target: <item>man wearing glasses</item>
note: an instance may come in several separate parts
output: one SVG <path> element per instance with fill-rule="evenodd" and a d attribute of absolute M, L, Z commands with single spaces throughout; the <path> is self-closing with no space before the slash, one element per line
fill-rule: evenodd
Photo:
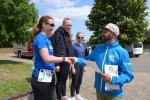
<path fill-rule="evenodd" d="M 71 89 L 71 96 L 72 100 L 86 100 L 82 97 L 81 97 L 79 93 L 80 93 L 80 88 L 82 81 L 83 76 L 83 72 L 84 72 L 86 67 L 85 67 L 86 65 L 84 63 L 82 64 L 77 63 L 74 65 L 76 72 L 75 74 L 72 74 L 72 78 Z M 84 58 L 85 56 L 85 48 L 83 44 L 82 45 L 84 36 L 82 32 L 78 32 L 76 35 L 76 37 L 77 43 L 75 43 L 72 45 L 73 53 L 75 57 Z M 75 94 L 76 91 L 76 96 Z"/>

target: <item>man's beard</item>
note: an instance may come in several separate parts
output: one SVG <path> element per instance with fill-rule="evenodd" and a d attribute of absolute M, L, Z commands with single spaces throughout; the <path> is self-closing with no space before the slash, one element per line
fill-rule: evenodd
<path fill-rule="evenodd" d="M 71 30 L 67 29 L 69 30 L 65 30 L 69 33 L 67 34 L 71 36 Z"/>
<path fill-rule="evenodd" d="M 111 34 L 107 35 L 109 36 L 102 35 L 102 41 L 104 42 L 108 42 L 112 40 L 113 35 Z"/>

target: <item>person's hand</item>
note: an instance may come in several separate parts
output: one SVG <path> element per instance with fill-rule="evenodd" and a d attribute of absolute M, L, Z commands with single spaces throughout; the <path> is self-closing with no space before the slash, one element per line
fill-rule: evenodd
<path fill-rule="evenodd" d="M 71 64 L 74 64 L 77 58 L 75 57 L 68 57 L 69 60 L 71 60 Z"/>
<path fill-rule="evenodd" d="M 60 70 L 60 66 L 56 66 L 55 69 L 56 72 L 59 72 Z"/>
<path fill-rule="evenodd" d="M 71 70 L 72 74 L 76 74 L 76 70 L 75 69 L 74 64 L 69 65 L 71 66 Z"/>
<path fill-rule="evenodd" d="M 85 60 L 82 58 L 72 57 L 68 57 L 68 60 L 69 58 L 72 62 L 72 64 L 76 63 L 81 64 L 85 63 Z"/>
<path fill-rule="evenodd" d="M 105 73 L 100 72 L 100 76 L 102 77 L 105 82 L 111 82 L 112 78 L 113 77 L 107 74 L 103 74 Z"/>
<path fill-rule="evenodd" d="M 70 57 L 65 57 L 65 62 L 70 63 L 68 64 L 72 64 L 72 58 Z"/>

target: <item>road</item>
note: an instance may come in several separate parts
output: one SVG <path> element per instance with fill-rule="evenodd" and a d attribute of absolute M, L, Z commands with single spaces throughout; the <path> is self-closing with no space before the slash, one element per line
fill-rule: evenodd
<path fill-rule="evenodd" d="M 144 54 L 137 58 L 131 58 L 132 66 L 132 70 L 133 68 L 135 78 L 134 79 L 131 83 L 127 84 L 125 84 L 125 93 L 124 100 L 150 100 L 150 76 L 149 78 L 150 72 L 150 54 L 149 52 L 145 52 Z M 93 63 L 88 63 L 89 67 L 88 71 L 84 74 L 84 78 L 82 86 L 82 92 L 85 97 L 89 99 L 87 100 L 96 100 L 95 91 L 91 85 L 93 84 L 94 80 L 94 71 L 97 70 L 96 67 L 93 69 L 92 65 L 93 66 L 97 66 Z"/>
<path fill-rule="evenodd" d="M 124 100 L 150 100 L 150 76 L 149 78 L 150 72 L 150 52 L 145 52 L 144 54 L 137 58 L 131 58 L 132 66 L 132 68 L 134 72 L 135 78 L 131 83 L 127 84 L 125 84 L 125 93 Z M 88 68 L 86 72 L 84 73 L 83 82 L 81 88 L 81 95 L 89 100 L 96 100 L 96 95 L 94 87 L 93 89 L 94 78 L 94 74 L 95 70 L 99 70 L 96 67 L 95 63 L 91 62 L 88 62 Z M 10 60 L 23 62 L 27 63 L 32 64 L 32 60 L 30 59 L 17 58 L 13 55 L 15 54 L 0 54 L 0 60 Z"/>

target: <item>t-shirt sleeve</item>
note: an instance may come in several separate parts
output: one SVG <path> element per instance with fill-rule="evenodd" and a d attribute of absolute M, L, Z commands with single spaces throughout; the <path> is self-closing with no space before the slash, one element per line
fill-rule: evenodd
<path fill-rule="evenodd" d="M 35 38 L 35 45 L 36 45 L 38 49 L 45 48 L 47 48 L 47 41 L 45 37 L 43 36 L 39 36 Z"/>

